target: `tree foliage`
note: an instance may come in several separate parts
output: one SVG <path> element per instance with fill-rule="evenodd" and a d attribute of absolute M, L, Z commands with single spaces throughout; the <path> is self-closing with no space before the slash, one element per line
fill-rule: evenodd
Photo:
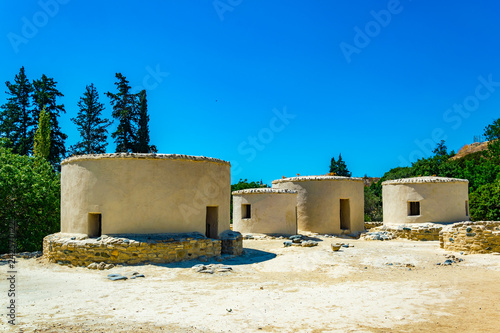
<path fill-rule="evenodd" d="M 0 253 L 10 252 L 10 239 L 14 240 L 15 252 L 42 250 L 42 238 L 49 234 L 58 232 L 60 228 L 60 185 L 59 176 L 47 161 L 38 157 L 31 157 L 14 154 L 11 150 L 0 146 L 0 228 L 1 234 Z"/>
<path fill-rule="evenodd" d="M 476 221 L 487 221 L 500 220 L 500 178 L 494 182 L 480 186 L 477 190 L 471 193 L 469 207 L 470 205 L 470 214 L 474 219 Z"/>
<path fill-rule="evenodd" d="M 79 111 L 76 118 L 71 118 L 71 121 L 76 125 L 80 135 L 80 140 L 75 145 L 71 146 L 70 150 L 72 154 L 100 154 L 105 153 L 105 149 L 107 145 L 107 129 L 112 123 L 108 118 L 102 118 L 102 113 L 104 109 L 104 104 L 99 102 L 99 96 L 98 92 L 93 84 L 89 84 L 86 88 L 85 92 L 78 102 Z"/>
<path fill-rule="evenodd" d="M 353 175 L 352 174 L 348 169 L 346 164 L 343 160 L 341 155 L 340 153 L 337 162 L 334 157 L 332 157 L 331 162 L 329 169 L 329 173 L 334 175 L 341 176 L 350 177 Z"/>
<path fill-rule="evenodd" d="M 364 211 L 365 221 L 382 221 L 383 217 L 382 210 L 382 202 L 381 197 L 375 194 L 375 190 L 371 187 L 365 186 L 364 189 Z"/>
<path fill-rule="evenodd" d="M 44 106 L 39 116 L 39 124 L 34 137 L 34 146 L 33 151 L 33 155 L 47 160 L 49 156 L 50 152 L 50 143 L 51 145 L 50 138 L 51 131 L 50 124 L 50 118 L 49 114 L 45 110 Z"/>
<path fill-rule="evenodd" d="M 489 141 L 488 145 L 488 149 L 490 152 L 490 156 L 499 162 L 500 156 L 500 117 L 490 124 L 485 128 L 484 133 L 485 138 Z"/>
<path fill-rule="evenodd" d="M 135 152 L 140 153 L 146 153 L 157 152 L 156 146 L 150 145 L 149 126 L 149 117 L 147 107 L 147 97 L 146 90 L 143 90 L 137 94 L 136 97 L 138 101 L 138 120 L 137 137 L 137 141 L 136 145 Z"/>
<path fill-rule="evenodd" d="M 116 131 L 111 134 L 112 138 L 115 139 L 116 147 L 116 152 L 135 152 L 136 144 L 136 131 L 137 115 L 135 101 L 135 96 L 130 92 L 131 88 L 127 79 L 120 73 L 116 73 L 115 77 L 117 80 L 115 83 L 118 93 L 107 92 L 106 95 L 110 98 L 110 102 L 113 108 L 112 117 L 118 121 L 118 125 Z"/>
<path fill-rule="evenodd" d="M 7 102 L 1 106 L 0 117 L 0 136 L 9 139 L 11 148 L 13 152 L 22 155 L 28 155 L 32 152 L 33 144 L 33 130 L 36 124 L 37 115 L 33 113 L 37 112 L 31 108 L 31 102 L 33 87 L 26 75 L 24 67 L 22 67 L 14 79 L 14 83 L 6 82 L 7 89 L 6 94 L 8 95 Z"/>
<path fill-rule="evenodd" d="M 43 74 L 41 79 L 33 81 L 34 92 L 33 93 L 33 101 L 38 120 L 38 116 L 44 107 L 50 116 L 51 130 L 51 137 L 50 152 L 48 160 L 54 167 L 58 167 L 61 160 L 65 158 L 66 156 L 65 140 L 67 139 L 67 135 L 63 133 L 58 120 L 61 114 L 66 112 L 63 104 L 58 104 L 57 99 L 64 96 L 56 87 L 57 82 Z"/>

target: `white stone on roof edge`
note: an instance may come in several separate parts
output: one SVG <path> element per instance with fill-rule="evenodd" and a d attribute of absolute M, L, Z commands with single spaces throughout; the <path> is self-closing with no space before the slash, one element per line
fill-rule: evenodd
<path fill-rule="evenodd" d="M 246 189 L 235 191 L 232 192 L 233 195 L 254 194 L 297 194 L 298 192 L 294 190 L 283 189 L 265 188 L 253 188 L 251 189 Z"/>
<path fill-rule="evenodd" d="M 157 154 L 135 153 L 115 153 L 111 154 L 98 154 L 78 155 L 67 158 L 62 161 L 61 165 L 79 161 L 91 160 L 110 159 L 160 159 L 177 160 L 198 161 L 202 161 L 211 162 L 229 165 L 230 167 L 230 162 L 215 158 L 208 157 L 202 156 L 196 156 L 177 154 Z"/>
<path fill-rule="evenodd" d="M 382 185 L 392 185 L 407 184 L 430 183 L 452 183 L 463 182 L 467 183 L 470 182 L 466 179 L 453 178 L 441 177 L 426 176 L 422 177 L 402 178 L 401 179 L 389 180 L 383 182 Z"/>
<path fill-rule="evenodd" d="M 363 179 L 358 177 L 354 177 L 334 176 L 301 176 L 299 177 L 291 177 L 287 178 L 279 179 L 272 181 L 272 184 L 274 184 L 286 182 L 292 182 L 311 181 L 334 180 L 340 181 L 338 180 L 356 181 L 363 182 Z"/>

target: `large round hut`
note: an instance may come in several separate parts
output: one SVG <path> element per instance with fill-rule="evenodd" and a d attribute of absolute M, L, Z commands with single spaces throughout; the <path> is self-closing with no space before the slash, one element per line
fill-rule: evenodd
<path fill-rule="evenodd" d="M 61 162 L 61 233 L 85 233 L 92 237 L 97 237 L 101 234 L 142 234 L 199 232 L 210 238 L 218 238 L 219 234 L 230 229 L 230 163 L 219 159 L 193 156 L 168 154 L 119 154 L 86 155 L 71 157 Z"/>

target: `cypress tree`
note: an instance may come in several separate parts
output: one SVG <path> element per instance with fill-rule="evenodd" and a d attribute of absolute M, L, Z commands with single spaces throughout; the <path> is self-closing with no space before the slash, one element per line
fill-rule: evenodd
<path fill-rule="evenodd" d="M 44 106 L 40 112 L 39 119 L 39 124 L 34 136 L 34 143 L 33 152 L 34 156 L 42 157 L 47 160 L 50 154 L 51 138 L 50 115 L 46 111 Z"/>
<path fill-rule="evenodd" d="M 98 154 L 105 153 L 105 148 L 107 145 L 107 128 L 111 123 L 110 119 L 102 118 L 102 112 L 104 109 L 104 104 L 99 102 L 99 95 L 93 83 L 85 87 L 87 88 L 78 103 L 79 111 L 76 118 L 71 118 L 71 121 L 76 124 L 80 134 L 81 140 L 71 147 L 70 150 L 73 154 Z"/>
<path fill-rule="evenodd" d="M 135 152 L 142 153 L 148 153 L 157 151 L 156 146 L 150 145 L 149 126 L 149 117 L 147 107 L 147 99 L 146 90 L 143 90 L 137 94 L 138 100 L 138 120 L 137 143 Z"/>
<path fill-rule="evenodd" d="M 33 97 L 34 101 L 33 102 L 35 109 L 40 113 L 44 106 L 46 111 L 50 116 L 51 137 L 50 152 L 48 160 L 53 166 L 58 167 L 60 162 L 66 155 L 65 140 L 67 139 L 67 135 L 63 133 L 59 125 L 58 120 L 60 113 L 66 113 L 65 108 L 63 104 L 57 104 L 57 98 L 65 96 L 57 90 L 56 85 L 57 83 L 52 78 L 48 78 L 45 74 L 38 80 L 34 80 L 33 83 L 34 90 Z"/>
<path fill-rule="evenodd" d="M 12 152 L 21 155 L 28 155 L 32 152 L 33 142 L 33 132 L 36 125 L 36 119 L 38 115 L 35 110 L 31 109 L 31 99 L 33 88 L 25 73 L 24 67 L 21 67 L 19 73 L 15 76 L 14 83 L 6 82 L 7 90 L 6 92 L 8 96 L 7 103 L 1 106 L 0 117 L 0 136 L 7 138 L 11 143 L 7 146 L 12 149 Z"/>
<path fill-rule="evenodd" d="M 118 121 L 118 125 L 116 131 L 111 134 L 112 138 L 115 139 L 116 147 L 116 152 L 135 152 L 136 140 L 136 118 L 135 96 L 130 91 L 131 88 L 127 79 L 120 73 L 116 73 L 115 76 L 117 80 L 115 83 L 118 93 L 107 92 L 106 94 L 110 99 L 111 104 L 113 108 L 112 117 Z"/>

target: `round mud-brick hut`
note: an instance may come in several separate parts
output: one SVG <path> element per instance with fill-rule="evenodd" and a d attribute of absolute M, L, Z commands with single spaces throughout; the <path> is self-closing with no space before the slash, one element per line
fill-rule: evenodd
<path fill-rule="evenodd" d="M 233 196 L 233 230 L 243 233 L 253 233 L 272 234 L 293 235 L 297 233 L 297 220 L 296 216 L 297 198 L 297 191 L 285 189 L 260 188 L 248 189 L 232 192 Z"/>
<path fill-rule="evenodd" d="M 272 187 L 278 189 L 285 189 L 297 191 L 297 219 L 298 231 L 306 231 L 318 233 L 333 234 L 346 234 L 360 232 L 364 231 L 364 186 L 363 179 L 337 176 L 300 176 L 302 177 L 283 178 L 272 182 Z"/>
<path fill-rule="evenodd" d="M 383 205 L 383 217 L 384 225 L 391 224 L 422 223 L 449 223 L 469 220 L 468 184 L 468 180 L 463 179 L 436 177 L 417 177 L 393 180 L 389 180 L 382 183 Z"/>
<path fill-rule="evenodd" d="M 86 155 L 70 157 L 61 163 L 61 232 L 86 234 L 90 237 L 98 237 L 102 234 L 137 234 L 182 233 L 200 232 L 210 238 L 216 238 L 224 231 L 230 229 L 230 162 L 212 158 L 170 154 L 134 154 L 118 153 L 116 154 Z"/>

